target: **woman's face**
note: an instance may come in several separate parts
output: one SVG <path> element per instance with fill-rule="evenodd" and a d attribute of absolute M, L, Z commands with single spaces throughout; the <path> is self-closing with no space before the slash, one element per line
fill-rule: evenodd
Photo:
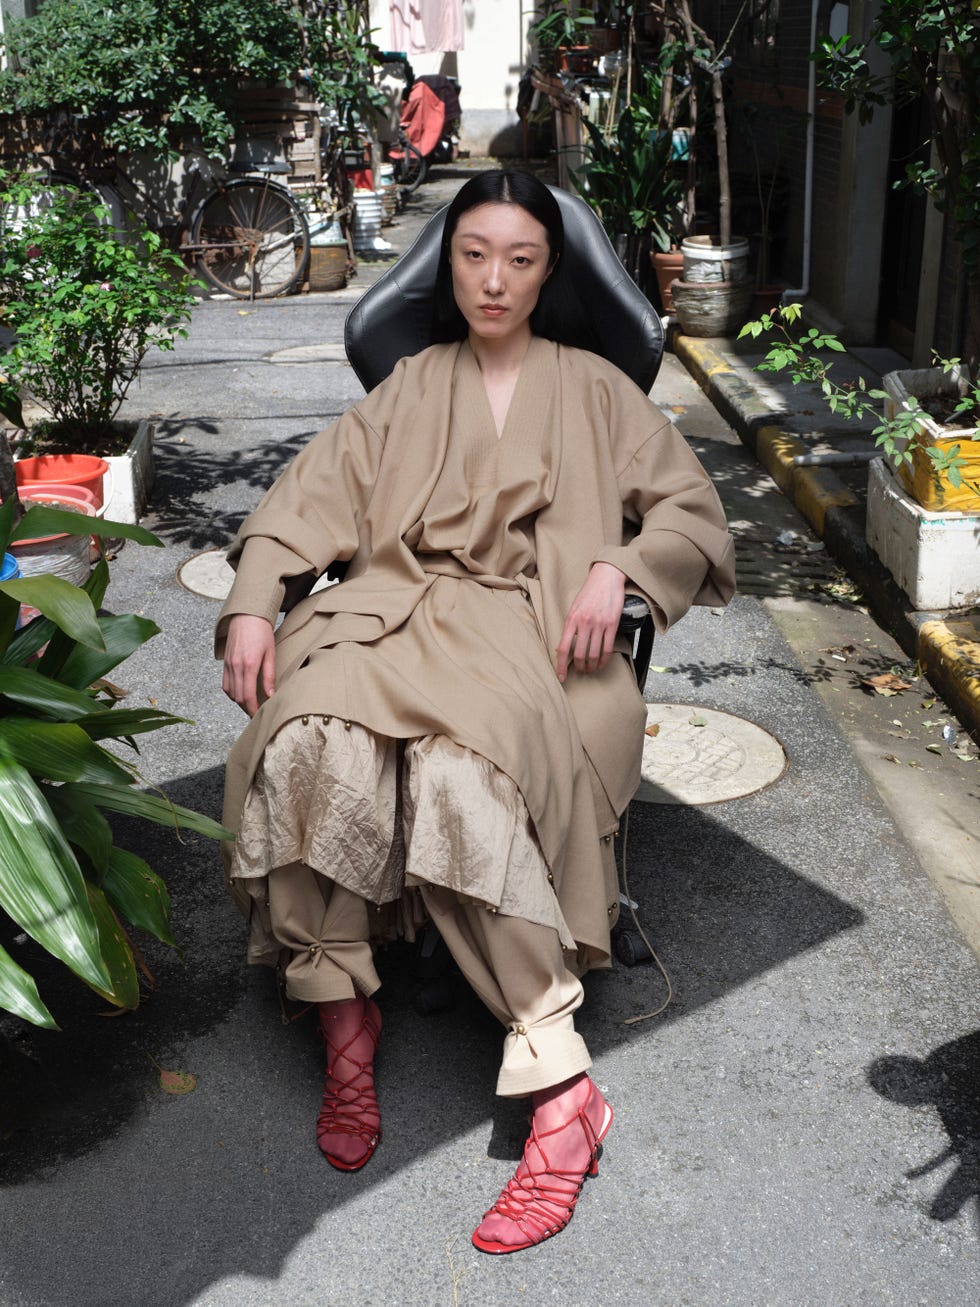
<path fill-rule="evenodd" d="M 511 203 L 487 203 L 463 212 L 451 239 L 450 258 L 455 300 L 473 335 L 488 341 L 511 339 L 515 333 L 530 334 L 529 318 L 537 303 L 540 291 L 550 271 L 550 254 L 546 228 L 521 206 Z"/>

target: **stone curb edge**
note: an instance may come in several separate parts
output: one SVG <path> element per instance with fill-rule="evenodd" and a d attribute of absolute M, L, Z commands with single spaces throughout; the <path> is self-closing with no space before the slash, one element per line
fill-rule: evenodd
<path fill-rule="evenodd" d="M 861 587 L 873 612 L 892 632 L 907 655 L 919 662 L 932 684 L 970 732 L 980 735 L 980 630 L 976 622 L 912 610 L 906 596 L 865 540 L 864 510 L 832 469 L 794 466 L 793 458 L 807 449 L 801 440 L 779 428 L 781 413 L 768 404 L 712 340 L 676 335 L 671 342 L 674 352 L 745 445 L 820 536 L 832 556 Z"/>

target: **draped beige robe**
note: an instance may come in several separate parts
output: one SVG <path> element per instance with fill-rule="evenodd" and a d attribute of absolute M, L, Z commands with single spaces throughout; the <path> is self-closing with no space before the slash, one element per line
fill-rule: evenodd
<path fill-rule="evenodd" d="M 416 552 L 437 486 L 444 499 L 447 478 L 468 482 L 474 462 L 458 458 L 460 431 L 479 444 L 497 439 L 486 395 L 468 344 L 439 345 L 400 362 L 391 376 L 299 454 L 243 525 L 229 554 L 237 576 L 218 623 L 216 653 L 221 656 L 228 618 L 239 612 L 275 619 L 288 594 L 307 590 L 333 560 L 350 560 L 344 583 L 314 592 L 291 608 L 277 632 L 277 689 L 246 729 L 229 757 L 224 820 L 235 830 L 250 782 L 267 742 L 288 719 L 312 712 L 344 717 L 400 739 L 437 732 L 483 755 L 516 781 L 526 802 L 583 965 L 605 965 L 618 899 L 610 836 L 638 783 L 645 711 L 627 660 L 616 656 L 601 673 L 571 674 L 563 687 L 552 670 L 566 614 L 594 561 L 609 561 L 627 574 L 629 590 L 644 595 L 662 632 L 695 603 L 722 604 L 734 591 L 733 549 L 717 494 L 686 442 L 652 403 L 614 366 L 594 355 L 535 338 L 528 351 L 499 443 L 500 459 L 546 450 L 547 484 L 531 525 L 526 519 L 527 486 L 503 476 L 490 498 L 478 479 L 462 487 L 461 501 L 472 503 L 471 541 L 494 537 L 506 573 L 507 539 L 531 532 L 534 564 L 517 577 L 484 575 L 463 550 L 434 560 Z M 488 607 L 494 586 L 518 588 L 533 614 L 533 623 L 507 604 Z M 493 651 L 508 664 L 505 681 L 479 673 L 493 667 Z M 440 652 L 429 661 L 417 636 L 423 627 Z M 374 655 L 401 648 L 402 665 Z M 248 910 L 248 896 L 231 883 L 241 907 Z"/>

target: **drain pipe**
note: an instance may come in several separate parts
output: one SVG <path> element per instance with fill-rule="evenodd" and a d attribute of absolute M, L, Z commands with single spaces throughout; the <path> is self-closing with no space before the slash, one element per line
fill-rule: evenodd
<path fill-rule="evenodd" d="M 810 291 L 813 203 L 814 141 L 816 90 L 816 65 L 811 59 L 809 64 L 807 98 L 807 120 L 806 135 L 802 283 L 800 287 L 783 291 L 780 301 L 784 306 L 794 300 L 804 300 Z M 817 36 L 819 0 L 811 0 L 810 53 L 815 51 Z"/>

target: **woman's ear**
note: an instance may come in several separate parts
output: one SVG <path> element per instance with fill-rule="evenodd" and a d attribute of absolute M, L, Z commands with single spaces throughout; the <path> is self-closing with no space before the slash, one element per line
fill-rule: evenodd
<path fill-rule="evenodd" d="M 549 265 L 546 273 L 545 282 L 547 280 L 555 269 L 560 258 L 560 253 L 554 256 Z"/>

